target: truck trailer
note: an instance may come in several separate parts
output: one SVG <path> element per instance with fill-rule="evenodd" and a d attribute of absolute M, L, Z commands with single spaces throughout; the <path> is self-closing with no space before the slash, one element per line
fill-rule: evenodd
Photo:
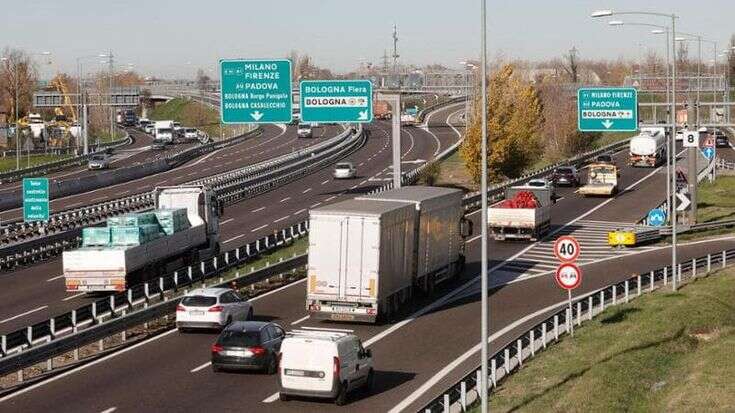
<path fill-rule="evenodd" d="M 146 226 L 128 222 L 116 230 L 121 240 L 109 239 L 110 229 L 96 228 L 100 240 L 87 240 L 87 235 L 94 236 L 93 232 L 86 234 L 82 248 L 63 252 L 62 256 L 66 290 L 70 292 L 89 292 L 122 291 L 134 285 L 175 270 L 185 265 L 190 265 L 219 253 L 219 218 L 221 210 L 213 190 L 204 186 L 191 186 L 163 187 L 154 189 L 156 223 L 146 222 Z M 164 221 L 165 212 L 185 209 L 184 223 L 176 227 L 175 222 Z M 138 214 L 120 217 L 132 221 L 142 217 Z M 158 226 L 159 232 L 155 234 L 150 231 L 152 226 Z M 172 214 L 168 214 L 169 221 Z"/>
<path fill-rule="evenodd" d="M 495 240 L 502 241 L 509 239 L 518 239 L 532 241 L 537 241 L 550 230 L 550 221 L 552 198 L 552 190 L 548 187 L 540 187 L 525 185 L 508 188 L 505 194 L 505 200 L 488 208 L 488 226 Z"/>
<path fill-rule="evenodd" d="M 649 130 L 642 130 L 641 134 L 631 138 L 629 148 L 629 165 L 634 166 L 655 167 L 665 161 L 666 151 L 666 140 L 665 133 L 656 129 Z"/>
<path fill-rule="evenodd" d="M 379 318 L 386 319 L 397 313 L 417 292 L 430 293 L 436 285 L 457 275 L 463 269 L 465 238 L 471 234 L 471 223 L 463 217 L 462 194 L 460 190 L 445 188 L 412 186 L 344 201 L 310 210 L 309 258 L 307 279 L 306 309 L 313 318 L 340 321 L 376 322 Z"/>

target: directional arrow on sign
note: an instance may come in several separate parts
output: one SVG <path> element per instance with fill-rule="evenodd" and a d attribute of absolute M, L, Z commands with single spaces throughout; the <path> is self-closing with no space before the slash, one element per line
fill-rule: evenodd
<path fill-rule="evenodd" d="M 679 192 L 678 191 L 676 195 L 680 202 L 677 206 L 677 211 L 681 211 L 680 212 L 685 210 L 690 206 L 691 202 L 688 196 Z"/>
<path fill-rule="evenodd" d="M 601 123 L 607 129 L 608 129 L 613 126 L 614 122 L 613 122 L 608 119 L 607 119 Z"/>
<path fill-rule="evenodd" d="M 364 111 L 360 111 L 359 114 L 358 120 L 368 120 L 368 111 L 366 110 Z"/>
<path fill-rule="evenodd" d="M 263 115 L 261 112 L 257 111 L 256 111 L 252 113 L 251 112 L 251 116 L 255 121 L 259 121 L 262 117 Z"/>

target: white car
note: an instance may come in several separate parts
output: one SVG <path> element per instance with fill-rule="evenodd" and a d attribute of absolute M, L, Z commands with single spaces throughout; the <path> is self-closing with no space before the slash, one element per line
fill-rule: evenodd
<path fill-rule="evenodd" d="M 151 124 L 146 124 L 144 127 L 144 132 L 151 135 L 154 133 L 155 128 L 153 123 L 149 123 Z"/>
<path fill-rule="evenodd" d="M 197 129 L 193 128 L 184 128 L 183 133 L 183 138 L 186 140 L 196 140 L 199 138 L 199 134 Z"/>
<path fill-rule="evenodd" d="M 235 321 L 246 321 L 251 319 L 253 315 L 253 309 L 251 303 L 238 295 L 234 290 L 227 288 L 200 288 L 192 291 L 184 296 L 176 309 L 176 326 L 181 332 L 191 328 L 220 329 Z"/>
<path fill-rule="evenodd" d="M 90 159 L 88 163 L 88 170 L 95 170 L 108 169 L 110 164 L 110 159 L 107 155 L 101 154 L 94 154 Z"/>
<path fill-rule="evenodd" d="M 279 371 L 279 400 L 286 402 L 294 396 L 312 397 L 333 399 L 337 405 L 345 405 L 349 391 L 364 387 L 369 391 L 374 381 L 374 369 L 372 354 L 369 349 L 365 349 L 357 336 L 343 332 L 295 330 L 287 334 L 281 345 Z"/>
<path fill-rule="evenodd" d="M 556 199 L 556 195 L 555 186 L 549 179 L 543 178 L 537 178 L 535 179 L 530 179 L 524 186 L 532 188 L 539 188 L 548 189 L 550 192 L 552 201 Z"/>
<path fill-rule="evenodd" d="M 355 178 L 356 174 L 356 169 L 352 163 L 348 162 L 344 162 L 336 164 L 333 174 L 334 179 L 350 179 Z"/>
<path fill-rule="evenodd" d="M 313 132 L 312 125 L 310 124 L 299 124 L 297 130 L 297 136 L 300 138 L 309 138 L 313 137 Z"/>

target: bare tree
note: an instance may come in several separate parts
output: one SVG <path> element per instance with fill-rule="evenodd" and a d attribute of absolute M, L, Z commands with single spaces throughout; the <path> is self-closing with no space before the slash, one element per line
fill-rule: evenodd
<path fill-rule="evenodd" d="M 209 86 L 211 82 L 211 78 L 207 75 L 203 69 L 198 69 L 197 71 L 196 80 L 197 88 L 203 93 L 208 90 Z"/>
<path fill-rule="evenodd" d="M 648 73 L 652 75 L 657 75 L 665 73 L 665 62 L 658 53 L 654 50 L 649 49 L 649 50 L 645 57 L 644 70 Z"/>
<path fill-rule="evenodd" d="M 3 103 L 7 112 L 12 114 L 11 119 L 16 120 L 26 115 L 32 106 L 32 96 L 34 87 L 37 81 L 37 70 L 29 54 L 22 50 L 18 49 L 4 48 L 2 55 L 4 58 L 0 67 L 0 89 L 2 89 L 5 100 Z M 16 95 L 18 98 L 17 106 L 19 113 L 16 113 Z"/>
<path fill-rule="evenodd" d="M 729 80 L 731 88 L 735 83 L 735 34 L 733 34 L 730 39 L 729 46 L 729 51 L 727 55 L 728 67 Z"/>
<path fill-rule="evenodd" d="M 579 67 L 577 57 L 577 50 L 574 46 L 565 57 L 565 63 L 561 64 L 563 68 L 569 77 L 572 83 L 578 83 L 579 79 Z"/>

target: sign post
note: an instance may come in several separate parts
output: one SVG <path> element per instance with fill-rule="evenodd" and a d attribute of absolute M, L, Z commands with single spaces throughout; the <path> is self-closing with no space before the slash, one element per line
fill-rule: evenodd
<path fill-rule="evenodd" d="M 23 178 L 23 216 L 25 222 L 38 221 L 48 221 L 50 209 L 49 207 L 49 183 L 48 178 Z"/>
<path fill-rule="evenodd" d="M 567 290 L 568 294 L 568 301 L 569 317 L 572 318 L 572 298 L 571 291 L 579 286 L 581 282 L 582 274 L 581 270 L 575 263 L 581 252 L 581 247 L 578 241 L 574 237 L 565 235 L 557 238 L 554 244 L 554 253 L 561 263 L 557 268 L 555 275 L 555 280 L 560 287 Z M 573 337 L 573 320 L 569 320 L 570 333 Z"/>
<path fill-rule="evenodd" d="M 305 122 L 368 123 L 372 121 L 373 113 L 372 82 L 368 80 L 305 80 L 300 82 L 300 105 L 301 119 Z"/>
<path fill-rule="evenodd" d="M 221 59 L 220 64 L 221 86 L 220 103 L 222 124 L 267 123 L 291 123 L 293 114 L 292 105 L 291 61 L 285 59 L 271 60 L 231 60 Z"/>
<path fill-rule="evenodd" d="M 636 88 L 579 88 L 578 93 L 578 129 L 583 132 L 626 131 L 636 131 L 638 127 L 638 97 Z"/>

